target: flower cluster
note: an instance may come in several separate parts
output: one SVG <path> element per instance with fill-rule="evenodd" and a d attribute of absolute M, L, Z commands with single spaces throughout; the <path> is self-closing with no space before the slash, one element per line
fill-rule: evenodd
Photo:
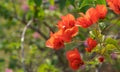
<path fill-rule="evenodd" d="M 57 28 L 58 26 L 59 30 L 55 33 L 53 33 L 55 34 L 51 33 L 51 37 L 47 40 L 46 45 L 47 47 L 54 48 L 52 49 L 58 50 L 64 47 L 64 42 L 70 42 L 73 37 L 76 36 L 77 32 L 78 34 L 78 28 L 79 27 L 75 26 L 75 19 L 73 15 L 71 14 L 67 14 L 66 16 L 62 16 L 62 20 L 58 22 Z"/>
<path fill-rule="evenodd" d="M 66 16 L 62 16 L 61 19 L 61 21 L 58 21 L 57 28 L 58 26 L 58 31 L 54 33 L 51 32 L 50 34 L 50 38 L 46 41 L 46 46 L 55 50 L 60 50 L 58 49 L 64 48 L 64 43 L 67 42 L 65 43 L 71 42 L 72 38 L 77 35 L 78 31 L 78 28 L 79 26 L 83 28 L 87 28 L 94 24 L 100 19 L 104 19 L 107 13 L 107 9 L 105 5 L 96 5 L 96 6 L 94 9 L 93 7 L 88 9 L 85 14 L 81 13 L 79 14 L 82 16 L 75 19 L 75 17 L 71 14 L 67 14 Z M 66 56 L 70 66 L 73 70 L 75 70 L 79 69 L 80 66 L 84 65 L 85 62 L 82 60 L 79 52 L 76 47 L 74 50 L 71 50 L 66 53 Z M 120 14 L 120 1 L 118 0 L 107 0 L 108 4 L 111 8 L 112 9 L 118 14 Z M 87 52 L 90 52 L 97 46 L 98 42 L 94 39 L 90 37 L 91 38 L 87 38 L 86 42 L 87 46 L 85 49 Z M 104 60 L 104 58 L 105 57 L 101 56 L 98 58 L 99 62 L 103 62 Z"/>
<path fill-rule="evenodd" d="M 58 32 L 57 30 L 57 32 L 53 34 L 54 33 L 51 33 L 51 37 L 47 40 L 46 45 L 48 47 L 52 48 L 56 50 L 58 50 L 64 47 L 64 42 L 70 42 L 73 37 L 77 35 L 78 31 L 78 26 L 80 26 L 84 28 L 86 28 L 90 26 L 94 23 L 98 21 L 98 19 L 100 19 L 104 18 L 107 12 L 107 10 L 105 6 L 106 5 L 97 5 L 96 8 L 92 8 L 88 9 L 89 10 L 85 13 L 87 14 L 85 15 L 81 13 L 83 16 L 76 19 L 78 20 L 75 20 L 74 16 L 72 14 L 68 14 L 65 16 L 60 17 L 63 19 L 60 21 L 59 21 L 57 26 L 59 30 Z"/>
<path fill-rule="evenodd" d="M 115 13 L 120 14 L 120 0 L 107 0 L 107 2 L 110 7 Z"/>
<path fill-rule="evenodd" d="M 86 14 L 80 13 L 82 17 L 77 18 L 76 25 L 79 26 L 84 27 L 82 28 L 87 28 L 98 21 L 100 19 L 106 18 L 105 17 L 107 13 L 107 7 L 106 9 L 105 5 L 97 5 L 96 8 L 93 8 L 93 7 L 87 10 Z"/>

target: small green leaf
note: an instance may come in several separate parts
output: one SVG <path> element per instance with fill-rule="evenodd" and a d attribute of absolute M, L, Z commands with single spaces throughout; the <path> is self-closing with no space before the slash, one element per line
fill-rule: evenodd
<path fill-rule="evenodd" d="M 95 35 L 93 31 L 91 31 L 89 32 L 91 37 L 94 38 L 95 38 Z"/>
<path fill-rule="evenodd" d="M 88 10 L 89 6 L 87 5 L 83 7 L 82 7 L 79 9 L 77 10 L 84 13 Z"/>
<path fill-rule="evenodd" d="M 86 6 L 92 5 L 94 0 L 81 0 L 79 3 L 79 5 L 80 9 Z"/>
<path fill-rule="evenodd" d="M 100 29 L 103 30 L 106 28 L 106 24 L 105 24 L 102 22 L 100 22 L 99 25 Z"/>
<path fill-rule="evenodd" d="M 118 41 L 114 39 L 110 38 L 108 38 L 104 41 L 108 44 L 112 44 L 116 46 L 117 44 L 118 46 Z"/>
<path fill-rule="evenodd" d="M 104 48 L 102 48 L 101 53 L 102 54 L 104 54 L 106 49 Z"/>
<path fill-rule="evenodd" d="M 87 63 L 93 65 L 96 63 L 94 61 L 90 61 L 90 62 Z"/>
<path fill-rule="evenodd" d="M 106 46 L 106 50 L 112 50 L 116 48 L 113 44 L 107 44 Z"/>
<path fill-rule="evenodd" d="M 41 19 L 44 17 L 44 13 L 45 14 L 43 9 L 41 8 L 36 8 L 38 9 L 34 12 L 34 16 Z"/>
<path fill-rule="evenodd" d="M 37 72 L 58 72 L 58 68 L 57 70 L 53 65 L 49 65 L 45 63 L 43 64 L 42 64 L 38 67 Z"/>
<path fill-rule="evenodd" d="M 106 0 L 94 0 L 96 4 L 102 4 L 106 5 Z"/>

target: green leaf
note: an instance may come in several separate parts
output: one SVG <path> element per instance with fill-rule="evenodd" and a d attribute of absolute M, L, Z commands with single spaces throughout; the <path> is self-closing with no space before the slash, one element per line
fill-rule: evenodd
<path fill-rule="evenodd" d="M 90 62 L 87 63 L 93 65 L 96 63 L 94 61 L 90 61 Z"/>
<path fill-rule="evenodd" d="M 81 0 L 79 3 L 79 5 L 80 9 L 86 6 L 92 5 L 94 0 Z"/>
<path fill-rule="evenodd" d="M 84 13 L 89 9 L 89 5 L 85 5 L 87 6 L 82 7 L 79 9 L 77 10 Z"/>
<path fill-rule="evenodd" d="M 44 63 L 45 64 L 41 64 L 38 69 L 37 72 L 58 72 L 58 71 L 53 65 L 49 65 Z"/>
<path fill-rule="evenodd" d="M 104 41 L 108 44 L 112 44 L 116 46 L 118 43 L 118 41 L 117 40 L 110 38 L 108 38 Z"/>
<path fill-rule="evenodd" d="M 102 42 L 105 40 L 105 36 L 101 34 L 101 32 L 95 29 L 96 30 L 93 30 L 89 32 L 91 37 L 97 39 L 97 41 Z"/>
<path fill-rule="evenodd" d="M 91 31 L 89 32 L 91 37 L 94 38 L 95 38 L 95 35 L 93 31 Z"/>
<path fill-rule="evenodd" d="M 102 4 L 106 5 L 106 0 L 94 0 L 96 4 Z"/>
<path fill-rule="evenodd" d="M 107 44 L 106 46 L 106 50 L 112 50 L 116 48 L 113 44 Z"/>
<path fill-rule="evenodd" d="M 93 66 L 97 65 L 99 62 L 98 63 L 97 58 L 94 58 L 96 59 L 88 62 L 87 63 Z"/>
<path fill-rule="evenodd" d="M 37 18 L 38 18 L 42 19 L 44 16 L 44 10 L 41 8 L 36 8 L 38 9 L 34 12 L 34 16 Z"/>
<path fill-rule="evenodd" d="M 40 6 L 42 4 L 42 0 L 34 0 L 34 1 L 36 5 L 36 6 Z"/>
<path fill-rule="evenodd" d="M 79 3 L 79 7 L 80 11 L 85 12 L 86 12 L 87 9 L 92 6 L 93 7 L 98 4 L 102 4 L 106 5 L 106 1 L 104 0 L 80 0 Z M 83 9 L 84 9 L 84 10 L 83 11 Z"/>
<path fill-rule="evenodd" d="M 100 29 L 103 30 L 106 28 L 106 24 L 105 24 L 102 22 L 100 22 L 99 25 Z"/>
<path fill-rule="evenodd" d="M 6 19 L 13 19 L 11 17 L 13 16 L 11 14 L 13 13 L 8 9 L 9 8 L 5 6 L 0 3 L 0 17 L 2 17 L 2 16 Z"/>
<path fill-rule="evenodd" d="M 101 54 L 103 54 L 107 51 L 105 50 L 107 49 L 103 48 L 102 47 Z"/>

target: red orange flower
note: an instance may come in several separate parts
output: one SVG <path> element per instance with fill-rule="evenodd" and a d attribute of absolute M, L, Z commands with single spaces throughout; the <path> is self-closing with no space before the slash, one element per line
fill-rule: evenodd
<path fill-rule="evenodd" d="M 75 26 L 75 19 L 73 15 L 72 14 L 68 14 L 65 16 L 60 17 L 63 19 L 57 23 L 59 24 L 57 25 L 59 29 L 66 29 L 71 28 Z"/>
<path fill-rule="evenodd" d="M 84 17 L 79 17 L 78 19 L 77 17 L 76 26 L 80 26 L 84 28 L 86 28 L 92 25 L 92 22 L 88 19 Z"/>
<path fill-rule="evenodd" d="M 71 14 L 67 14 L 66 16 L 62 16 L 62 20 L 58 22 L 58 28 L 63 30 L 63 35 L 62 35 L 65 42 L 70 42 L 73 36 L 74 38 L 75 34 L 76 36 L 78 32 L 78 28 L 79 27 L 75 26 L 75 19 L 73 15 Z"/>
<path fill-rule="evenodd" d="M 100 19 L 104 19 L 107 13 L 107 9 L 105 5 L 98 5 L 97 4 L 96 9 L 98 13 L 98 15 Z"/>
<path fill-rule="evenodd" d="M 110 7 L 115 13 L 120 14 L 120 0 L 107 0 L 107 2 Z"/>
<path fill-rule="evenodd" d="M 62 35 L 62 30 L 59 30 L 59 31 L 53 34 L 51 32 L 51 36 L 46 42 L 46 46 L 56 50 L 58 50 L 64 47 L 64 43 L 63 39 L 61 35 Z"/>
<path fill-rule="evenodd" d="M 72 38 L 73 37 L 77 35 L 78 31 L 78 27 L 74 26 L 74 27 L 67 29 L 63 32 L 63 38 L 65 42 L 70 42 Z"/>
<path fill-rule="evenodd" d="M 92 52 L 91 51 L 95 46 L 96 48 L 97 42 L 97 41 L 91 38 L 88 38 L 87 41 L 87 45 L 88 47 L 84 49 L 88 52 Z"/>
<path fill-rule="evenodd" d="M 74 70 L 77 70 L 80 66 L 84 64 L 84 63 L 81 59 L 80 54 L 77 49 L 76 47 L 74 50 L 71 50 L 66 53 L 67 58 L 69 62 L 70 67 Z"/>
<path fill-rule="evenodd" d="M 88 9 L 85 15 L 83 14 L 82 13 L 82 17 L 77 18 L 76 25 L 76 26 L 80 26 L 84 28 L 86 28 L 90 26 L 98 21 L 98 17 L 97 10 L 95 8 L 91 8 L 89 9 Z"/>
<path fill-rule="evenodd" d="M 98 14 L 96 9 L 95 8 L 91 8 L 87 10 L 86 15 L 86 16 L 92 23 L 93 24 L 97 22 L 99 18 L 98 19 Z"/>

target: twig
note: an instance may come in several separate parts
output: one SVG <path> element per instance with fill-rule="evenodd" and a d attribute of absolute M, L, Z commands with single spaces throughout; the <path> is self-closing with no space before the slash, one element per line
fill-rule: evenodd
<path fill-rule="evenodd" d="M 38 29 L 30 25 L 29 28 L 30 28 L 35 31 L 37 32 L 46 40 L 49 38 L 45 35 Z"/>
<path fill-rule="evenodd" d="M 46 40 L 48 39 L 48 37 L 42 33 L 39 29 L 36 28 L 31 25 L 28 26 L 28 27 L 37 32 Z M 19 21 L 25 25 L 26 25 L 26 21 L 18 19 Z"/>
<path fill-rule="evenodd" d="M 120 17 L 114 19 L 118 19 L 115 23 L 111 24 L 103 30 L 102 31 L 101 33 L 104 33 L 105 31 L 109 31 L 107 30 L 109 29 L 115 25 L 116 25 L 116 24 L 120 19 Z"/>
<path fill-rule="evenodd" d="M 45 26 L 49 28 L 50 31 L 54 32 L 53 28 L 50 26 L 45 22 L 43 22 Z"/>
<path fill-rule="evenodd" d="M 24 64 L 25 60 L 24 47 L 24 40 L 26 31 L 28 27 L 29 27 L 32 22 L 32 20 L 30 20 L 24 28 L 21 36 L 21 58 L 22 66 L 24 70 L 24 72 L 26 72 L 26 71 L 25 62 Z"/>

